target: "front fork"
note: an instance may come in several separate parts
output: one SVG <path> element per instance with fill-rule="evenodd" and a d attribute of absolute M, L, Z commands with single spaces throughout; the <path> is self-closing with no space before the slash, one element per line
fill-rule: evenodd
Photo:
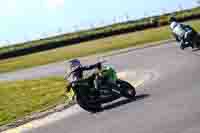
<path fill-rule="evenodd" d="M 104 80 L 102 76 L 98 77 L 100 76 L 96 76 L 95 81 L 94 79 L 94 84 L 95 88 L 97 91 L 103 87 L 99 87 L 103 84 L 107 84 L 105 85 L 107 86 L 102 88 L 108 89 L 108 90 L 117 94 L 120 94 L 120 90 L 118 85 L 117 84 L 105 79 Z"/>

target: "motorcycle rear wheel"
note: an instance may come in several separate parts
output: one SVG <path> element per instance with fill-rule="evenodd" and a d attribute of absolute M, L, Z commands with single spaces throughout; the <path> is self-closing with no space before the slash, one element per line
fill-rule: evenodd
<path fill-rule="evenodd" d="M 102 109 L 102 107 L 100 103 L 89 103 L 86 97 L 78 96 L 77 95 L 76 100 L 77 102 L 80 107 L 89 112 L 93 113 L 100 112 Z"/>

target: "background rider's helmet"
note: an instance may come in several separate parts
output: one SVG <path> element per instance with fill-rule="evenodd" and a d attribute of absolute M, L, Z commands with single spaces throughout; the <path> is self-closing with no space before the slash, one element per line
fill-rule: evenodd
<path fill-rule="evenodd" d="M 175 22 L 177 22 L 177 19 L 173 16 L 171 17 L 170 17 L 169 21 L 170 23 Z"/>
<path fill-rule="evenodd" d="M 69 61 L 71 71 L 73 71 L 82 66 L 80 60 L 76 59 L 72 59 L 74 60 Z"/>
<path fill-rule="evenodd" d="M 173 30 L 178 24 L 177 22 L 173 22 L 170 24 L 170 28 Z"/>

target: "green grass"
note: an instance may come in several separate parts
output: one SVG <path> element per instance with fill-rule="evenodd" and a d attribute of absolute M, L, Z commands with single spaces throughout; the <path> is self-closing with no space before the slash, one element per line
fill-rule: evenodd
<path fill-rule="evenodd" d="M 22 81 L 8 82 L 4 82 L 4 83 L 0 82 L 1 89 L 0 90 L 0 126 L 16 120 L 17 119 L 22 118 L 27 115 L 34 112 L 43 111 L 57 104 L 62 103 L 66 100 L 64 96 L 64 91 L 65 83 L 63 79 L 58 77 L 56 78 L 50 78 L 34 80 Z"/>
<path fill-rule="evenodd" d="M 117 49 L 120 49 L 130 47 L 147 43 L 152 42 L 169 39 L 171 36 L 168 26 L 158 28 L 145 30 L 143 31 L 126 34 L 115 36 L 110 37 L 82 43 L 75 45 L 68 46 L 51 50 L 43 52 L 28 55 L 9 59 L 0 61 L 0 73 L 18 70 L 21 69 L 28 68 L 40 65 L 42 65 L 59 61 L 61 61 L 72 58 L 76 57 L 80 57 L 93 54 L 105 52 Z M 188 22 L 191 25 L 197 30 L 200 31 L 200 20 L 197 20 Z"/>

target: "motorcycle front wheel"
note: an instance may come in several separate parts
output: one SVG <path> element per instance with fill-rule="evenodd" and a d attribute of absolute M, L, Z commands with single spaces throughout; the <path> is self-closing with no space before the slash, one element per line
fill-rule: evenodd
<path fill-rule="evenodd" d="M 120 88 L 120 91 L 121 95 L 125 97 L 130 99 L 135 98 L 136 92 L 135 87 L 133 86 L 129 83 L 125 81 L 119 79 L 118 81 L 117 79 L 117 83 Z"/>

